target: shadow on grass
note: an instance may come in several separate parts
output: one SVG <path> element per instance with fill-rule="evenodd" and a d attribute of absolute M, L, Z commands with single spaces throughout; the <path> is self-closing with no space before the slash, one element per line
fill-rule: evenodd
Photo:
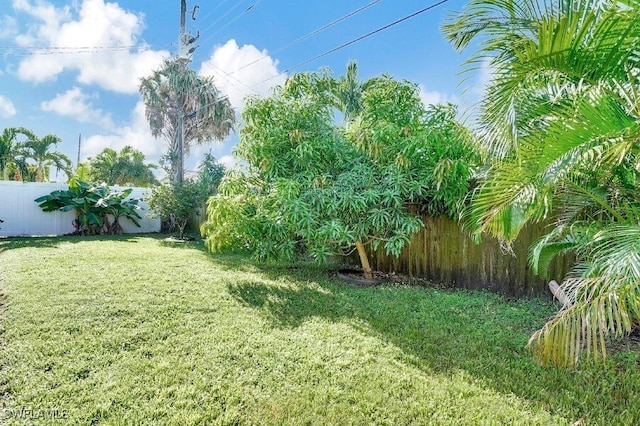
<path fill-rule="evenodd" d="M 125 234 L 121 235 L 106 235 L 84 236 L 69 236 L 47 237 L 16 237 L 0 238 L 0 252 L 8 250 L 12 250 L 24 248 L 56 248 L 63 244 L 74 244 L 97 240 L 106 241 L 116 241 L 132 243 L 137 243 L 139 238 L 161 238 L 160 234 Z"/>
<path fill-rule="evenodd" d="M 203 240 L 199 237 L 195 235 L 191 234 L 187 234 L 187 236 L 193 238 L 192 240 L 178 240 L 174 235 L 170 234 L 160 234 L 159 239 L 160 245 L 167 248 L 176 249 L 181 249 L 196 250 L 207 253 L 207 250 Z"/>
<path fill-rule="evenodd" d="M 275 328 L 295 328 L 312 318 L 321 318 L 333 322 L 348 321 L 366 325 L 362 331 L 401 348 L 408 362 L 425 371 L 450 372 L 465 371 L 503 394 L 511 394 L 540 404 L 549 411 L 561 413 L 574 421 L 585 415 L 588 422 L 605 423 L 623 412 L 625 422 L 640 415 L 630 407 L 640 407 L 640 372 L 636 361 L 617 357 L 617 361 L 598 367 L 584 365 L 576 370 L 543 368 L 535 364 L 525 347 L 529 336 L 554 312 L 550 303 L 539 300 L 508 301 L 497 295 L 486 292 L 455 291 L 391 285 L 359 290 L 328 276 L 333 273 L 325 268 L 289 265 L 279 267 L 262 265 L 257 267 L 270 282 L 242 281 L 227 285 L 230 294 L 244 305 L 261 311 Z M 218 262 L 236 270 L 239 259 L 217 258 Z"/>

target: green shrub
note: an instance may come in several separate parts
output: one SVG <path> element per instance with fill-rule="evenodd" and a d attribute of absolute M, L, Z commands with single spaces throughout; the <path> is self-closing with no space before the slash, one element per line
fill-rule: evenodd
<path fill-rule="evenodd" d="M 206 222 L 201 229 L 212 252 L 227 249 L 248 249 L 260 258 L 293 257 L 303 248 L 320 262 L 334 254 L 349 254 L 357 249 L 366 276 L 371 274 L 366 248 L 382 246 L 388 254 L 398 256 L 404 246 L 423 225 L 419 217 L 409 211 L 408 204 L 417 204 L 430 213 L 457 216 L 470 186 L 474 165 L 479 161 L 472 147 L 470 132 L 455 120 L 456 110 L 452 105 L 423 108 L 417 85 L 385 76 L 369 80 L 363 85 L 357 107 L 343 126 L 335 124 L 335 104 L 325 90 L 335 86 L 321 81 L 332 76 L 321 75 L 295 75 L 269 99 L 248 99 L 243 116 L 245 122 L 236 154 L 249 165 L 248 173 L 234 173 L 223 180 L 219 195 L 209 199 Z"/>
<path fill-rule="evenodd" d="M 136 212 L 139 208 L 137 199 L 131 200 L 126 199 L 131 193 L 133 189 L 127 189 L 123 191 L 112 191 L 106 184 L 96 185 L 77 179 L 70 179 L 68 190 L 58 190 L 34 200 L 44 212 L 61 211 L 65 212 L 73 210 L 76 216 L 73 222 L 75 229 L 75 234 L 84 235 L 109 234 L 119 234 L 123 232 L 120 222 L 121 217 L 127 218 L 139 227 L 138 220 L 142 217 Z"/>
<path fill-rule="evenodd" d="M 198 181 L 184 180 L 182 183 L 172 182 L 157 186 L 152 191 L 152 195 L 149 200 L 149 204 L 154 213 L 169 225 L 170 232 L 177 230 L 179 234 L 178 238 L 183 239 L 185 238 L 184 232 L 191 214 L 198 207 L 203 205 L 208 195 L 209 188 Z"/>

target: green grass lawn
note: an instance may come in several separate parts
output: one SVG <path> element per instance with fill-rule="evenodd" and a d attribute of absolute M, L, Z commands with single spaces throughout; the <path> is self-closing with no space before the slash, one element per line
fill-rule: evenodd
<path fill-rule="evenodd" d="M 545 369 L 536 365 L 524 348 L 530 333 L 554 312 L 551 305 L 541 301 L 509 302 L 493 294 L 396 286 L 356 289 L 334 279 L 329 270 L 307 265 L 261 265 L 239 256 L 209 256 L 199 243 L 167 245 L 158 237 L 133 237 L 0 240 L 0 303 L 0 392 L 3 406 L 1 424 L 164 424 L 187 425 L 218 424 L 334 424 L 338 425 L 367 424 L 570 424 L 582 418 L 582 424 L 640 424 L 640 376 L 637 352 L 614 353 L 605 366 L 571 370 Z M 34 417 L 51 415 L 55 410 L 67 418 L 56 420 Z"/>

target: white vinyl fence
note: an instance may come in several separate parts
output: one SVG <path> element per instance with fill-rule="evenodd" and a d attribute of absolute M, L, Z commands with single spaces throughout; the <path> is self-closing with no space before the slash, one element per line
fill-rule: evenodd
<path fill-rule="evenodd" d="M 50 193 L 56 190 L 67 190 L 69 185 L 61 183 L 28 183 L 9 181 L 0 181 L 0 220 L 4 221 L 0 226 L 0 236 L 30 236 L 63 235 L 74 231 L 73 221 L 75 217 L 75 212 L 43 212 L 34 200 L 39 197 Z M 142 209 L 137 212 L 143 217 L 139 222 L 142 227 L 138 227 L 125 218 L 121 219 L 121 225 L 125 233 L 143 233 L 160 231 L 160 219 L 149 217 L 150 209 L 144 200 L 152 194 L 150 188 L 139 188 L 135 187 L 129 197 L 141 199 L 139 205 Z M 113 186 L 112 190 L 123 190 L 128 188 Z"/>

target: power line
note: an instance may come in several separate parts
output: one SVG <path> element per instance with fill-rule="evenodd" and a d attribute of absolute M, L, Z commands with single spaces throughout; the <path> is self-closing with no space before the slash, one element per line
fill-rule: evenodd
<path fill-rule="evenodd" d="M 222 15 L 211 24 L 204 30 L 203 29 L 203 33 L 207 32 L 209 30 L 223 19 L 239 6 L 247 0 L 240 0 L 233 6 L 229 9 L 228 8 L 227 12 Z"/>
<path fill-rule="evenodd" d="M 368 33 L 340 45 L 293 66 L 276 75 L 261 81 L 251 86 L 253 88 L 265 82 L 269 81 L 287 73 L 295 69 L 342 49 L 380 32 L 426 12 L 435 8 L 436 7 L 448 2 L 450 0 L 442 0 L 404 17 L 376 29 Z"/>
<path fill-rule="evenodd" d="M 204 22 L 209 17 L 227 1 L 229 0 L 222 0 L 222 1 L 203 17 L 201 18 Z"/>
<path fill-rule="evenodd" d="M 139 46 L 132 45 L 130 46 L 0 46 L 0 49 L 25 50 L 68 50 L 97 49 L 131 49 Z"/>
<path fill-rule="evenodd" d="M 387 29 L 433 9 L 449 1 L 450 0 L 441 0 L 415 12 L 376 29 L 322 53 L 310 59 L 304 61 L 283 71 L 280 73 L 259 82 L 249 87 L 253 89 L 261 84 L 281 76 L 299 67 L 307 64 L 358 42 L 362 40 Z M 200 110 L 216 104 L 230 98 L 227 95 L 209 104 L 197 109 L 196 112 Z"/>
<path fill-rule="evenodd" d="M 380 2 L 382 0 L 375 0 L 343 16 L 328 23 L 323 26 L 312 31 L 297 39 L 282 47 L 275 50 L 271 55 L 275 55 L 295 45 L 300 43 L 317 34 L 367 9 Z M 231 75 L 236 73 L 267 58 L 267 56 L 263 56 L 259 58 L 247 64 L 246 64 L 230 73 Z"/>
<path fill-rule="evenodd" d="M 262 0 L 258 0 L 255 2 L 235 17 L 219 28 L 205 39 L 203 42 L 209 40 L 219 33 L 221 31 L 248 13 L 252 10 L 254 9 L 254 7 L 258 5 Z"/>
<path fill-rule="evenodd" d="M 246 84 L 240 80 L 236 78 L 231 76 L 231 73 L 228 73 L 214 64 L 208 63 L 207 65 L 212 67 L 219 71 L 228 83 L 241 92 L 245 93 L 246 94 L 245 90 L 237 86 L 231 81 L 229 77 L 230 77 L 241 85 L 245 87 L 256 94 L 258 94 L 252 87 Z"/>
<path fill-rule="evenodd" d="M 20 56 L 43 55 L 77 54 L 88 53 L 111 52 L 128 51 L 138 46 L 85 46 L 81 47 L 63 46 L 40 47 L 32 46 L 0 46 L 0 56 Z"/>
<path fill-rule="evenodd" d="M 227 73 L 227 72 L 215 66 L 213 66 L 229 78 L 241 70 L 246 69 L 246 68 L 285 50 L 308 39 L 313 36 L 324 31 L 329 28 L 336 25 L 341 22 L 364 11 L 380 2 L 382 0 L 375 0 L 350 12 L 294 40 L 286 45 L 281 47 L 276 50 L 269 56 L 263 56 L 232 71 Z M 262 0 L 259 0 L 252 5 L 234 19 L 239 18 L 250 10 Z M 256 93 L 252 88 L 256 86 L 250 86 L 235 78 L 233 79 L 253 92 Z M 237 87 L 227 79 L 226 80 L 237 89 L 246 94 L 247 92 Z M 216 8 L 223 4 L 227 0 L 223 0 Z M 206 39 L 206 40 L 210 39 L 215 33 Z M 210 12 L 207 16 L 211 14 Z"/>
<path fill-rule="evenodd" d="M 14 52 L 9 50 L 4 52 L 0 51 L 0 56 L 32 56 L 55 55 L 70 55 L 75 54 L 98 53 L 121 52 L 127 52 L 132 49 L 122 47 L 124 48 L 111 48 L 113 49 L 105 48 L 91 48 L 71 50 L 49 50 L 45 49 L 41 50 L 32 50 L 20 51 Z"/>

